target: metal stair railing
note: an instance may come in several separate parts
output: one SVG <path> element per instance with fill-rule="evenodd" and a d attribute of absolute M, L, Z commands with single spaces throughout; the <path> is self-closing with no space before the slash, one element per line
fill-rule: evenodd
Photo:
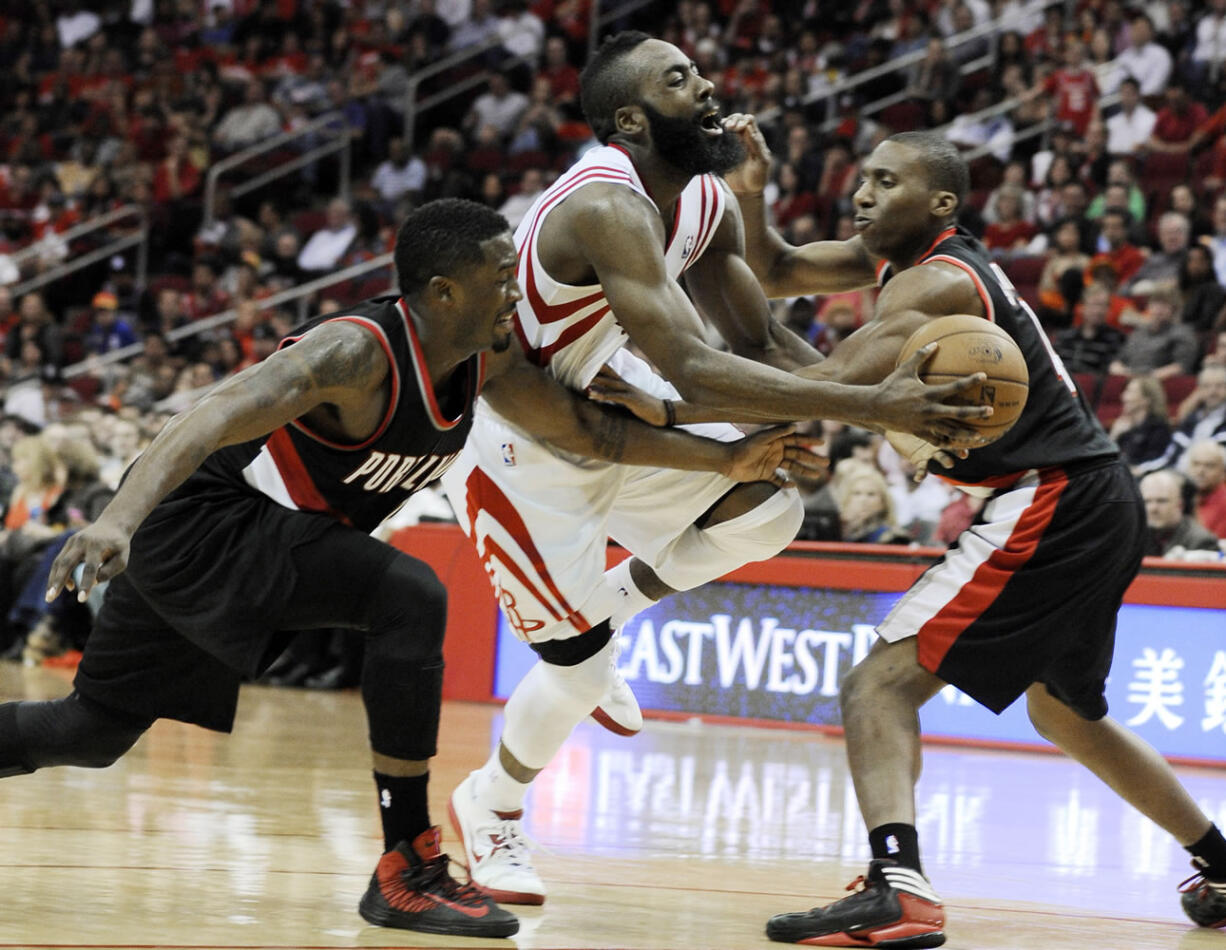
<path fill-rule="evenodd" d="M 116 222 L 128 218 L 135 218 L 138 224 L 130 232 L 116 236 L 102 245 L 82 254 L 73 254 L 65 261 L 47 270 L 8 286 L 12 296 L 17 297 L 57 280 L 131 247 L 138 247 L 135 278 L 137 286 L 143 288 L 146 279 L 149 226 L 147 209 L 139 205 L 130 204 L 90 219 L 54 235 L 55 239 L 68 244 L 77 239 L 112 226 Z M 46 237 L 10 255 L 9 260 L 17 266 L 37 258 L 46 251 Z"/>
<path fill-rule="evenodd" d="M 298 300 L 303 308 L 309 296 L 325 288 L 392 265 L 394 254 L 387 253 L 256 301 L 261 310 L 273 309 Z M 123 361 L 144 351 L 144 343 L 136 343 L 99 355 L 94 355 L 64 368 L 61 375 L 65 379 L 71 379 L 94 371 L 104 366 Z M 236 307 L 193 322 L 166 333 L 167 338 L 172 341 L 185 339 L 233 322 L 239 314 Z"/>
<path fill-rule="evenodd" d="M 332 139 L 298 156 L 231 187 L 229 193 L 234 197 L 239 197 L 330 154 L 340 153 L 339 196 L 347 198 L 350 192 L 351 162 L 349 128 L 342 112 L 332 111 L 321 115 L 299 128 L 283 132 L 218 161 L 210 166 L 206 179 L 204 198 L 204 218 L 202 227 L 208 228 L 214 221 L 214 207 L 218 181 L 223 174 L 263 154 L 283 147 L 306 136 L 319 134 L 332 135 Z"/>

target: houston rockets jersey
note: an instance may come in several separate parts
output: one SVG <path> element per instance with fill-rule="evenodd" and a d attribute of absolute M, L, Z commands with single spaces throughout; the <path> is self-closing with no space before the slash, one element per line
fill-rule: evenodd
<path fill-rule="evenodd" d="M 286 508 L 325 513 L 365 531 L 371 531 L 413 493 L 442 474 L 456 458 L 471 428 L 473 404 L 479 392 L 484 369 L 484 357 L 477 353 L 453 373 L 442 404 L 451 409 L 445 414 L 435 393 L 404 299 L 384 296 L 339 313 L 321 316 L 297 329 L 279 344 L 283 349 L 323 322 L 341 320 L 355 323 L 375 335 L 387 355 L 390 367 L 390 394 L 384 416 L 374 434 L 359 444 L 336 443 L 312 431 L 299 419 L 260 438 L 218 450 L 209 456 L 185 487 L 222 483 L 260 492 Z"/>
<path fill-rule="evenodd" d="M 516 332 L 529 359 L 572 388 L 583 390 L 603 365 L 628 339 L 598 284 L 579 286 L 558 283 L 546 272 L 537 254 L 538 237 L 545 219 L 562 201 L 590 183 L 616 184 L 651 199 L 627 152 L 618 145 L 592 148 L 535 201 L 516 231 L 515 240 L 519 255 L 518 280 L 524 295 L 517 308 Z M 700 175 L 690 180 L 678 200 L 664 255 L 668 275 L 675 280 L 704 252 L 714 235 L 725 209 L 726 195 L 715 175 Z"/>
<path fill-rule="evenodd" d="M 934 262 L 950 263 L 966 272 L 973 280 L 989 319 L 1014 338 L 1025 358 L 1029 375 L 1029 393 L 1022 415 L 1004 436 L 988 446 L 972 451 L 967 459 L 956 461 L 952 468 L 938 473 L 954 481 L 995 487 L 1009 484 L 1026 471 L 1118 455 L 1117 449 L 1079 393 L 1028 304 L 1022 300 L 1001 268 L 991 261 L 978 241 L 962 229 L 947 228 L 915 265 L 921 267 Z M 880 277 L 883 284 L 891 277 L 891 267 L 884 264 Z"/>

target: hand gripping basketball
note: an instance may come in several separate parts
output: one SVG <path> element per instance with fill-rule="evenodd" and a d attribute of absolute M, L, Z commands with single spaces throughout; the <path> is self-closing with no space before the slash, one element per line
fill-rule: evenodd
<path fill-rule="evenodd" d="M 907 339 L 896 361 L 901 364 L 927 344 L 938 343 L 938 350 L 922 367 L 918 376 L 927 384 L 943 384 L 976 373 L 983 373 L 985 377 L 981 383 L 948 398 L 951 403 L 992 407 L 993 411 L 989 418 L 962 420 L 972 426 L 989 442 L 999 439 L 1012 427 L 1020 416 L 1027 401 L 1029 378 L 1025 358 L 1016 343 L 1002 328 L 982 317 L 960 314 L 931 319 Z"/>

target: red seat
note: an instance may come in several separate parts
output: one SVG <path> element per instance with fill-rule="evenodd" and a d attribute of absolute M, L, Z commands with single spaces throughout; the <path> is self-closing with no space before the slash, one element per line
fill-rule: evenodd
<path fill-rule="evenodd" d="M 326 213 L 318 210 L 305 210 L 294 214 L 291 220 L 291 226 L 304 241 L 312 234 L 326 225 Z"/>
<path fill-rule="evenodd" d="M 1169 414 L 1174 417 L 1178 407 L 1196 387 L 1198 378 L 1194 375 L 1186 374 L 1166 378 L 1161 382 L 1166 396 Z"/>
<path fill-rule="evenodd" d="M 1043 256 L 1035 255 L 1028 255 L 1011 258 L 1003 267 L 1006 274 L 1015 285 L 1032 284 L 1038 283 L 1047 260 Z"/>
<path fill-rule="evenodd" d="M 896 132 L 916 130 L 926 128 L 926 115 L 924 107 L 918 102 L 914 100 L 907 100 L 886 106 L 878 113 L 877 118 L 880 122 Z"/>
<path fill-rule="evenodd" d="M 1105 426 L 1109 426 L 1119 415 L 1122 408 L 1122 391 L 1131 378 L 1123 375 L 1107 375 L 1103 380 L 1095 409 L 1099 420 Z"/>

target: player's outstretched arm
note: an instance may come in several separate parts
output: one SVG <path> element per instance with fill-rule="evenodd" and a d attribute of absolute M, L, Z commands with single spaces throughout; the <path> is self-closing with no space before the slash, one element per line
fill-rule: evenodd
<path fill-rule="evenodd" d="M 752 115 L 734 114 L 725 119 L 724 129 L 739 136 L 746 149 L 746 161 L 724 177 L 737 198 L 744 219 L 746 252 L 745 258 L 769 298 L 839 292 L 872 286 L 876 280 L 876 260 L 867 252 L 858 236 L 846 241 L 819 241 L 796 247 L 787 242 L 768 224 L 764 190 L 769 179 L 772 155 Z"/>
<path fill-rule="evenodd" d="M 736 481 L 768 481 L 781 486 L 787 479 L 779 470 L 809 475 L 824 468 L 825 461 L 810 450 L 820 439 L 795 433 L 791 426 L 777 426 L 733 442 L 722 442 L 693 435 L 683 430 L 651 426 L 616 408 L 600 406 L 565 387 L 542 370 L 528 363 L 516 346 L 490 360 L 482 395 L 496 411 L 523 429 L 558 448 L 577 455 L 628 464 L 720 473 Z"/>
<path fill-rule="evenodd" d="M 376 397 L 388 371 L 387 358 L 373 334 L 353 324 L 339 321 L 322 325 L 291 346 L 223 382 L 191 409 L 173 418 L 133 464 L 118 492 L 93 525 L 71 537 L 51 567 L 46 598 L 51 601 L 63 588 L 76 586 L 82 601 L 95 583 L 107 580 L 125 569 L 131 536 L 156 504 L 187 479 L 214 450 L 263 436 L 324 403 L 356 408 Z M 75 586 L 71 576 L 78 565 L 84 565 L 81 581 Z"/>

